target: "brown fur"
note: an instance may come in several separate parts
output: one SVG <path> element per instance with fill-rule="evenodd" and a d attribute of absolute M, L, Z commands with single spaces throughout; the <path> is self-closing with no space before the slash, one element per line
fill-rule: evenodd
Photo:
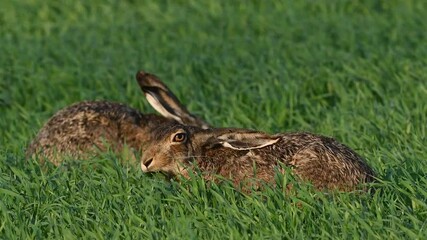
<path fill-rule="evenodd" d="M 125 144 L 131 148 L 141 150 L 150 139 L 150 131 L 162 124 L 175 121 L 163 117 L 151 114 L 147 115 L 142 114 L 136 110 L 122 104 L 102 101 L 95 101 L 91 102 L 80 102 L 57 112 L 42 128 L 27 150 L 27 156 L 41 153 L 57 166 L 61 162 L 64 155 L 68 155 L 76 158 L 85 157 L 98 151 L 105 152 L 109 146 L 116 152 L 122 151 Z"/>
<path fill-rule="evenodd" d="M 233 181 L 236 186 L 252 179 L 267 183 L 274 183 L 274 176 L 277 171 L 284 172 L 283 165 L 292 168 L 292 172 L 303 180 L 311 182 L 318 189 L 354 190 L 359 184 L 373 181 L 375 175 L 373 171 L 360 156 L 348 147 L 331 138 L 309 133 L 288 133 L 272 135 L 245 129 L 213 129 L 203 130 L 199 128 L 171 124 L 155 130 L 156 137 L 144 154 L 141 166 L 144 172 L 160 171 L 175 175 L 181 174 L 188 177 L 189 171 L 193 171 L 193 164 L 199 168 L 205 178 L 209 180 L 214 179 L 216 174 Z M 177 133 L 187 133 L 187 140 L 182 143 L 172 143 L 172 137 Z"/>

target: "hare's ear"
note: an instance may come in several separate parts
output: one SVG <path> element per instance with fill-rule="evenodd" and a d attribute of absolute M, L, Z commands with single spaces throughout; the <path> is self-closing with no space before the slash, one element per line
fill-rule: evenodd
<path fill-rule="evenodd" d="M 147 100 L 153 108 L 163 116 L 167 118 L 175 120 L 182 124 L 200 127 L 205 129 L 210 127 L 207 123 L 188 112 L 188 111 L 180 102 L 177 98 L 163 82 L 156 76 L 152 74 L 140 71 L 136 74 L 136 78 L 141 89 L 144 93 Z"/>
<path fill-rule="evenodd" d="M 219 144 L 226 148 L 230 148 L 236 150 L 247 150 L 263 148 L 272 145 L 276 143 L 280 140 L 280 137 L 275 136 L 271 136 L 267 134 L 258 132 L 238 132 L 234 133 L 229 133 L 223 134 L 217 137 L 213 140 L 212 144 Z"/>

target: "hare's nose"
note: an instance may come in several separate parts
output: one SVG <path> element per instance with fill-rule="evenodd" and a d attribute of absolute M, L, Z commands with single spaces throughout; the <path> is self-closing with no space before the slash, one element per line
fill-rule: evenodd
<path fill-rule="evenodd" d="M 146 161 L 141 161 L 141 168 L 143 172 L 149 172 L 148 168 L 152 162 L 153 160 L 152 158 Z"/>
<path fill-rule="evenodd" d="M 153 158 L 152 158 L 148 160 L 143 163 L 146 168 L 148 169 L 148 168 L 152 162 L 153 160 Z"/>

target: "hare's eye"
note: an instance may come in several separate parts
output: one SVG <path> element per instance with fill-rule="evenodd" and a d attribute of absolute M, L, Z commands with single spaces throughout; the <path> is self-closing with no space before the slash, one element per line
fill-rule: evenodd
<path fill-rule="evenodd" d="M 184 142 L 186 140 L 187 136 L 185 133 L 177 133 L 173 138 L 173 142 Z"/>

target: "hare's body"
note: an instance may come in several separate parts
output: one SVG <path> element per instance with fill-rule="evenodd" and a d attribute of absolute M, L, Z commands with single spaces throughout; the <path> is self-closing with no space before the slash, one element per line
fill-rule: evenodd
<path fill-rule="evenodd" d="M 154 75 L 140 71 L 136 77 L 141 88 L 150 102 L 157 109 L 161 108 L 163 116 L 151 114 L 143 114 L 137 110 L 123 104 L 104 101 L 97 101 L 81 102 L 65 108 L 56 113 L 43 127 L 27 149 L 27 156 L 40 155 L 40 160 L 46 159 L 57 165 L 67 156 L 75 158 L 88 158 L 99 153 L 105 152 L 108 148 L 117 153 L 123 152 L 125 146 L 130 148 L 130 155 L 126 156 L 131 161 L 137 161 L 137 157 L 151 139 L 151 131 L 160 126 L 167 123 L 182 123 L 207 128 L 207 124 L 188 112 L 170 90 Z"/>
<path fill-rule="evenodd" d="M 274 184 L 274 176 L 277 171 L 284 172 L 283 167 L 291 167 L 293 173 L 302 179 L 311 182 L 317 189 L 329 189 L 352 190 L 359 184 L 372 181 L 375 174 L 361 157 L 348 147 L 331 138 L 307 133 L 295 133 L 270 135 L 260 132 L 241 129 L 212 129 L 204 130 L 190 127 L 169 125 L 164 131 L 157 129 L 156 139 L 144 154 L 141 166 L 144 172 L 161 171 L 174 175 L 179 174 L 187 176 L 195 164 L 206 179 L 215 179 L 215 175 L 219 175 L 233 181 L 236 186 L 249 180 L 255 180 Z M 188 138 L 182 142 L 174 142 L 172 136 L 183 134 Z"/>
<path fill-rule="evenodd" d="M 345 189 L 352 189 L 361 183 L 372 181 L 374 173 L 361 157 L 345 145 L 343 145 L 331 138 L 307 133 L 291 133 L 287 134 L 275 135 L 280 138 L 276 143 L 262 148 L 238 151 L 222 147 L 208 149 L 205 153 L 207 157 L 196 158 L 197 164 L 201 169 L 201 171 L 217 174 L 232 179 L 235 184 L 242 182 L 251 178 L 262 180 L 265 182 L 274 182 L 274 176 L 277 171 L 284 173 L 283 166 L 291 167 L 293 173 L 303 179 L 311 182 L 316 188 L 323 189 L 330 189 L 334 188 Z M 203 153 L 195 152 L 194 156 L 202 156 Z"/>
<path fill-rule="evenodd" d="M 69 156 L 75 158 L 86 158 L 100 151 L 103 152 L 109 148 L 116 152 L 121 152 L 125 145 L 134 149 L 141 150 L 150 139 L 150 131 L 162 124 L 175 121 L 163 117 L 152 114 L 145 115 L 134 109 L 119 103 L 100 101 L 93 101 L 89 102 L 81 102 L 65 108 L 56 113 L 43 127 L 30 145 L 27 151 L 27 155 L 41 154 L 55 164 L 59 164 L 64 156 Z"/>

